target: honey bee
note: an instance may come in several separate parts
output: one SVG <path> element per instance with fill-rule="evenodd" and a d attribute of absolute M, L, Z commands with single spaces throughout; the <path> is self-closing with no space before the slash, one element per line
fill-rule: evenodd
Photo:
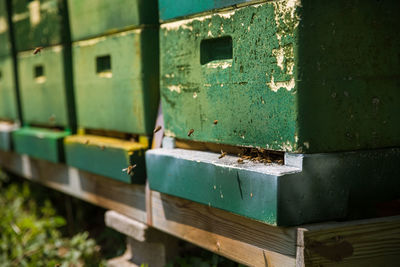
<path fill-rule="evenodd" d="M 156 133 L 162 129 L 162 127 L 161 126 L 157 126 L 154 130 L 153 133 Z"/>
<path fill-rule="evenodd" d="M 242 164 L 244 163 L 243 159 L 241 158 L 240 157 L 237 161 L 237 163 Z"/>
<path fill-rule="evenodd" d="M 105 148 L 104 144 L 103 146 L 102 144 L 100 147 L 101 150 L 104 150 Z"/>
<path fill-rule="evenodd" d="M 49 121 L 50 123 L 54 123 L 54 122 L 56 118 L 56 117 L 54 114 L 49 117 Z"/>
<path fill-rule="evenodd" d="M 85 144 L 88 145 L 90 141 L 88 139 L 87 141 L 86 139 Z"/>
<path fill-rule="evenodd" d="M 219 160 L 220 159 L 226 156 L 227 154 L 228 153 L 221 150 L 221 155 L 219 156 Z"/>
<path fill-rule="evenodd" d="M 194 129 L 190 129 L 188 133 L 189 138 L 194 132 Z"/>
<path fill-rule="evenodd" d="M 43 48 L 43 47 L 40 46 L 40 47 L 35 48 L 33 52 L 34 56 L 35 55 L 41 52 Z"/>
<path fill-rule="evenodd" d="M 213 124 L 216 125 L 218 122 L 218 120 L 214 120 Z"/>
<path fill-rule="evenodd" d="M 122 169 L 122 171 L 128 173 L 126 174 L 130 175 L 134 173 L 132 172 L 134 168 L 136 168 L 137 165 L 135 164 L 133 165 L 131 165 L 126 168 Z"/>

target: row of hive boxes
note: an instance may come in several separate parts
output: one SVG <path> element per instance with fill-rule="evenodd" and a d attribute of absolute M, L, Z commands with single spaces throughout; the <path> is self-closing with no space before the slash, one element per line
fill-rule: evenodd
<path fill-rule="evenodd" d="M 121 0 L 117 3 L 109 1 L 77 1 L 35 0 L 35 1 L 13 1 L 13 22 L 17 55 L 20 98 L 23 122 L 23 127 L 13 132 L 15 151 L 54 162 L 66 160 L 70 165 L 117 179 L 130 182 L 130 176 L 120 171 L 136 161 L 140 167 L 135 170 L 135 181 L 144 181 L 144 149 L 148 147 L 148 137 L 152 133 L 158 102 L 158 38 L 156 1 L 131 1 Z M 8 90 L 0 90 L 4 103 L 17 103 L 4 99 L 8 92 L 16 92 L 11 84 Z M 9 114 L 0 114 L 1 119 L 14 120 Z M 123 139 L 100 136 L 111 133 Z M 81 135 L 73 135 L 76 125 L 80 130 Z M 3 109 L 16 111 L 16 107 L 7 107 L 2 104 Z M 96 135 L 84 135 L 85 132 L 96 132 Z M 128 137 L 134 137 L 136 141 L 127 141 Z M 68 24 L 67 5 L 69 13 L 70 24 Z M 71 24 L 71 39 L 68 33 Z M 7 75 L 11 82 L 13 75 Z"/>
<path fill-rule="evenodd" d="M 195 7 L 195 1 L 170 3 L 178 13 L 166 16 L 160 30 L 160 80 L 166 135 L 182 139 L 242 146 L 254 146 L 297 153 L 311 153 L 378 148 L 398 145 L 398 124 L 394 115 L 400 106 L 397 87 L 398 57 L 394 57 L 400 42 L 393 25 L 399 25 L 392 13 L 397 4 L 371 4 L 361 7 L 354 3 L 313 3 L 284 0 L 232 7 L 228 10 L 214 10 L 209 14 L 195 15 L 199 11 L 227 7 L 217 1 L 202 1 L 200 10 L 185 11 L 185 6 Z M 186 198 L 266 222 L 281 225 L 308 222 L 312 220 L 333 219 L 343 215 L 347 204 L 339 204 L 330 210 L 328 205 L 315 208 L 310 203 L 332 203 L 332 200 L 346 199 L 336 179 L 303 194 L 304 188 L 315 188 L 314 178 L 292 166 L 272 166 L 272 170 L 263 167 L 261 173 L 237 164 L 222 164 L 229 156 L 218 161 L 218 156 L 207 154 L 206 160 L 199 157 L 195 160 L 189 151 L 178 151 L 179 157 L 170 152 L 148 152 L 147 170 L 151 188 L 166 193 Z M 113 52 L 120 54 L 123 63 L 132 51 L 124 51 L 123 44 L 110 45 L 110 50 L 102 50 L 102 44 L 111 43 L 113 38 L 128 38 L 130 31 L 126 31 L 74 42 L 72 47 L 76 108 L 79 128 L 129 132 L 140 116 L 130 100 L 137 96 L 115 91 L 137 74 L 138 69 L 146 69 L 147 59 L 136 66 L 130 64 L 118 66 Z M 127 176 L 121 177 L 121 169 L 134 162 L 139 166 L 144 166 L 143 154 L 148 145 L 147 141 L 135 142 L 98 136 L 79 135 L 65 138 L 67 164 L 128 182 Z M 64 133 L 42 130 L 38 133 L 36 128 L 24 128 L 20 133 L 36 138 L 22 147 L 32 146 L 31 152 L 43 150 L 45 137 L 53 138 L 55 144 L 62 146 L 60 139 Z M 131 132 L 148 136 L 153 125 L 157 101 L 157 90 L 151 91 L 147 85 L 145 94 L 139 97 L 151 101 L 153 106 L 144 105 L 139 112 L 146 110 L 152 117 L 146 127 L 146 132 Z M 47 69 L 53 66 L 44 66 L 32 83 L 45 84 L 47 80 Z M 157 51 L 158 42 L 141 42 L 141 54 L 147 47 L 149 55 Z M 48 112 L 42 119 L 58 127 L 58 116 Z M 44 48 L 39 58 L 22 52 L 28 58 L 38 59 L 59 48 Z M 36 62 L 28 68 L 33 77 L 41 63 Z M 159 78 L 155 69 L 155 77 L 146 80 L 157 88 Z M 374 47 L 385 47 L 385 51 L 380 50 L 379 55 L 369 56 Z M 111 95 L 106 83 L 116 81 Z M 339 172 L 338 177 L 352 178 L 353 170 L 344 176 Z M 250 1 L 228 1 L 230 6 Z M 129 73 L 123 80 L 119 75 L 120 71 Z M 333 154 L 332 159 L 327 165 L 338 161 Z M 373 21 L 380 21 L 383 26 L 376 26 Z M 193 18 L 174 20 L 187 15 Z M 139 67 L 131 72 L 124 68 Z M 366 34 L 376 38 L 363 39 Z M 335 191 L 338 199 L 331 197 Z M 374 18 L 365 22 L 364 17 Z M 160 1 L 160 7 L 168 1 Z M 151 29 L 144 27 L 142 33 Z M 330 11 L 322 14 L 326 7 Z M 145 171 L 137 167 L 136 172 Z M 128 45 L 130 50 L 137 46 Z M 322 173 L 324 178 L 331 174 Z M 328 187 L 331 194 L 325 194 Z"/>
<path fill-rule="evenodd" d="M 353 25 L 342 19 L 340 4 L 331 6 L 329 15 L 321 15 L 317 7 L 305 4 L 300 8 L 298 1 L 281 1 L 247 6 L 187 20 L 180 20 L 162 24 L 160 33 L 161 65 L 160 81 L 167 135 L 185 139 L 243 146 L 256 146 L 299 153 L 303 152 L 310 153 L 377 148 L 397 145 L 399 127 L 394 127 L 396 118 L 392 114 L 398 107 L 396 99 L 391 100 L 396 91 L 396 84 L 397 63 L 395 55 L 399 40 L 392 33 L 390 25 L 397 23 L 392 19 L 381 15 L 389 7 L 381 6 L 382 13 L 371 14 L 388 26 L 383 30 L 372 25 L 363 25 L 360 18 Z M 121 45 L 122 39 L 129 39 L 130 33 L 126 32 L 105 38 L 93 39 L 73 43 L 74 73 L 78 122 L 82 128 L 98 128 L 143 134 L 143 129 L 132 128 L 139 124 L 143 126 L 141 117 L 114 107 L 126 105 L 128 110 L 141 111 L 140 105 L 134 109 L 129 104 L 129 96 L 147 100 L 152 98 L 138 95 L 133 91 L 114 90 L 112 94 L 104 94 L 110 86 L 124 87 L 124 82 L 138 82 L 134 75 L 143 76 L 138 67 L 130 64 L 129 55 L 135 55 L 134 49 L 140 49 L 135 41 L 135 47 Z M 67 127 L 66 95 L 65 81 L 58 94 L 46 93 L 54 82 L 62 83 L 62 68 L 43 67 L 39 61 L 48 55 L 61 58 L 62 49 L 54 47 L 45 50 L 38 56 L 23 52 L 19 53 L 22 103 L 26 123 L 31 124 Z M 153 54 L 157 50 L 155 29 L 154 36 L 139 44 L 142 54 Z M 70 12 L 80 14 L 71 17 L 88 18 L 86 25 L 96 24 L 92 16 L 77 12 L 83 1 L 72 1 Z M 386 47 L 379 56 L 365 56 L 372 47 Z M 367 34 L 376 36 L 370 45 L 358 40 Z M 156 62 L 140 61 L 142 68 L 155 68 Z M 371 4 L 359 11 L 358 17 L 372 10 L 375 6 Z M 385 78 L 385 86 L 378 90 L 373 90 L 383 83 L 380 79 L 368 79 L 373 75 Z M 87 33 L 77 25 L 80 38 L 96 35 Z M 354 4 L 342 12 L 353 13 Z M 336 32 L 335 36 L 324 34 L 327 30 Z M 153 30 L 144 27 L 139 35 Z M 156 84 L 157 76 L 146 80 Z M 195 132 L 190 136 L 186 135 L 191 128 Z M 156 71 L 143 73 L 156 76 Z M 127 78 L 117 77 L 125 72 Z M 52 101 L 55 96 L 65 98 Z M 113 60 L 119 56 L 123 61 Z M 51 109 L 46 106 L 51 104 L 55 107 Z M 158 94 L 151 90 L 149 95 Z M 359 34 L 349 36 L 353 31 Z M 98 79 L 98 84 L 90 78 Z M 150 124 L 146 125 L 149 134 Z"/>

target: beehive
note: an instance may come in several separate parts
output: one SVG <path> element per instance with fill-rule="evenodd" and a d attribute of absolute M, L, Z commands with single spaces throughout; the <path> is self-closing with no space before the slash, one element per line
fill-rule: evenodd
<path fill-rule="evenodd" d="M 211 13 L 203 13 L 193 17 L 162 23 L 160 31 L 160 87 L 166 134 L 162 148 L 146 152 L 147 173 L 151 189 L 222 209 L 273 225 L 294 225 L 325 220 L 342 219 L 351 216 L 375 216 L 377 203 L 400 198 L 398 162 L 400 155 L 398 147 L 400 129 L 397 116 L 400 112 L 400 95 L 398 90 L 400 69 L 398 54 L 400 38 L 396 31 L 400 24 L 395 13 L 400 7 L 400 1 L 335 1 L 284 0 L 264 2 Z M 245 150 L 254 150 L 272 154 L 281 153 L 281 161 L 272 162 L 264 158 L 252 158 L 245 154 Z M 228 148 L 238 152 L 226 155 L 227 149 L 219 153 L 202 151 L 217 148 Z"/>
<path fill-rule="evenodd" d="M 64 153 L 62 145 L 63 138 L 75 130 L 75 119 L 73 98 L 71 54 L 69 26 L 66 5 L 66 0 L 35 0 L 31 1 L 19 0 L 12 0 L 13 14 L 12 18 L 15 34 L 15 43 L 17 54 L 21 108 L 24 120 L 24 127 L 14 132 L 14 144 L 18 153 L 24 154 L 58 163 L 64 159 Z"/>
<path fill-rule="evenodd" d="M 178 138 L 240 146 L 251 146 L 298 153 L 312 153 L 379 148 L 399 145 L 400 127 L 394 114 L 400 113 L 400 100 L 398 88 L 399 58 L 394 56 L 400 45 L 400 36 L 394 31 L 399 22 L 392 13 L 400 5 L 394 2 L 360 4 L 343 1 L 320 1 L 313 3 L 306 1 L 279 1 L 260 4 L 191 19 L 161 24 L 160 41 L 161 94 L 167 135 Z M 195 129 L 192 136 L 187 135 L 189 129 Z M 218 119 L 218 124 L 214 126 L 213 121 Z"/>
<path fill-rule="evenodd" d="M 157 15 L 156 1 L 143 1 L 139 0 L 131 1 L 122 0 L 114 1 L 82 1 L 70 0 L 69 5 L 71 13 L 71 25 L 73 45 L 75 98 L 79 131 L 78 135 L 66 138 L 65 142 L 67 163 L 80 169 L 106 176 L 124 182 L 144 183 L 145 179 L 145 167 L 144 152 L 149 146 L 149 136 L 151 136 L 159 102 L 158 40 Z M 125 171 L 132 166 L 137 166 L 132 172 Z"/>

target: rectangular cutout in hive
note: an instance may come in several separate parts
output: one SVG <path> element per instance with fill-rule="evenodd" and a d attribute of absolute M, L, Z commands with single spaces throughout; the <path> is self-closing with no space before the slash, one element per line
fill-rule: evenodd
<path fill-rule="evenodd" d="M 224 36 L 224 37 L 209 39 L 202 40 L 200 44 L 200 62 L 202 65 L 207 64 L 214 61 L 227 60 L 232 59 L 233 55 L 232 40 L 232 36 Z"/>
<path fill-rule="evenodd" d="M 104 56 L 100 56 L 96 58 L 96 73 L 101 77 L 110 78 L 112 77 L 111 62 L 111 57 L 110 55 L 106 55 Z"/>
<path fill-rule="evenodd" d="M 45 82 L 46 78 L 45 79 L 44 69 L 43 65 L 36 65 L 34 68 L 34 77 L 37 83 L 41 83 Z"/>

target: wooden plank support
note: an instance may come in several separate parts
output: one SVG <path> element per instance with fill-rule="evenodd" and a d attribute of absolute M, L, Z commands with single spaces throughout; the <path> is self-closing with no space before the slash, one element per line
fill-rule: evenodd
<path fill-rule="evenodd" d="M 108 261 L 108 266 L 139 266 L 143 263 L 148 264 L 148 266 L 161 267 L 166 266 L 167 263 L 178 256 L 178 239 L 170 235 L 164 233 L 143 223 L 133 219 L 114 211 L 107 211 L 105 214 L 105 221 L 106 225 L 126 235 L 127 237 L 127 247 L 126 252 L 122 256 L 114 258 Z"/>
<path fill-rule="evenodd" d="M 105 208 L 114 210 L 121 214 L 142 223 L 145 228 L 147 221 L 145 194 L 152 204 L 148 205 L 153 227 L 157 229 L 236 261 L 251 266 L 298 266 L 397 266 L 400 259 L 400 216 L 347 222 L 322 223 L 288 228 L 272 226 L 221 210 L 187 200 L 146 189 L 144 185 L 131 185 L 75 169 L 62 164 L 56 164 L 9 152 L 0 151 L 0 166 L 9 171 L 31 180 Z"/>

